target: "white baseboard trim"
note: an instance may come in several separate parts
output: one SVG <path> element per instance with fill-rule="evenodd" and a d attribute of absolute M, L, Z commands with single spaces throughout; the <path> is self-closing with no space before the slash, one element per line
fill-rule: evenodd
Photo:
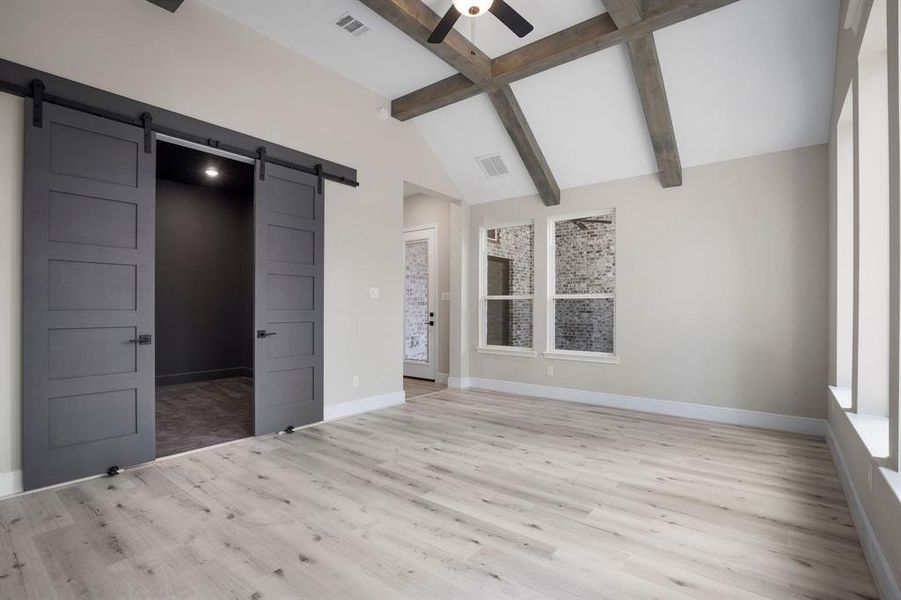
<path fill-rule="evenodd" d="M 399 391 L 340 403 L 332 405 L 326 405 L 324 408 L 324 420 L 325 422 L 353 415 L 390 407 L 400 405 L 405 403 L 405 391 Z"/>
<path fill-rule="evenodd" d="M 892 568 L 872 527 L 849 473 L 842 453 L 833 435 L 831 427 L 827 424 L 826 440 L 834 461 L 841 484 L 848 502 L 851 514 L 860 538 L 863 550 L 881 597 L 885 600 L 901 600 L 901 588 L 893 573 Z"/>
<path fill-rule="evenodd" d="M 11 495 L 21 493 L 23 490 L 22 470 L 14 470 L 0 473 L 0 498 Z"/>
<path fill-rule="evenodd" d="M 680 417 L 751 427 L 770 429 L 821 436 L 825 436 L 827 423 L 825 419 L 820 419 L 746 410 L 683 402 L 644 398 L 593 391 L 564 388 L 484 378 L 457 379 L 461 388 L 469 387 L 514 394 L 548 398 L 552 399 Z M 449 387 L 458 387 L 453 385 L 449 382 Z"/>
<path fill-rule="evenodd" d="M 453 377 L 449 376 L 447 381 L 447 385 L 449 388 L 460 389 L 466 389 L 470 387 L 470 378 L 466 377 Z"/>
<path fill-rule="evenodd" d="M 406 399 L 403 390 L 386 394 L 325 406 L 323 422 L 330 421 L 362 413 L 404 404 Z M 0 473 L 0 498 L 23 493 L 22 472 L 20 470 Z M 233 444 L 244 440 L 234 440 L 225 443 L 198 449 L 162 458 L 157 461 L 170 459 L 185 455 L 210 449 L 214 447 Z M 65 482 L 50 487 L 57 487 L 74 483 L 80 480 Z M 91 479 L 102 475 L 99 475 L 84 479 Z M 31 490 L 30 493 L 40 490 Z"/>
<path fill-rule="evenodd" d="M 440 372 L 436 374 L 436 383 L 443 385 L 447 385 L 448 383 L 449 375 L 446 373 L 440 373 Z"/>

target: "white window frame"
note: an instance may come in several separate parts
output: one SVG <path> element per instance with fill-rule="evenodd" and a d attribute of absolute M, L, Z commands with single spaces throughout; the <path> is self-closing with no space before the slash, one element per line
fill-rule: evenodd
<path fill-rule="evenodd" d="M 553 359 L 615 364 L 619 363 L 619 358 L 616 353 L 617 349 L 617 332 L 616 273 L 614 273 L 614 293 L 556 294 L 556 222 L 584 218 L 602 218 L 608 216 L 614 218 L 614 226 L 616 226 L 616 208 L 609 208 L 578 214 L 556 215 L 547 218 L 547 335 L 546 351 L 542 353 L 545 358 Z M 555 311 L 557 299 L 614 299 L 613 353 L 602 352 L 566 350 L 555 348 L 555 324 L 556 318 Z M 616 239 L 616 230 L 613 237 Z"/>
<path fill-rule="evenodd" d="M 534 297 L 535 277 L 535 220 L 526 220 L 481 226 L 479 231 L 479 341 L 476 349 L 478 353 L 531 357 L 537 356 L 534 346 L 534 321 L 535 301 Z M 532 268 L 532 283 L 533 293 L 526 295 L 496 295 L 488 296 L 487 291 L 487 260 L 488 255 L 487 234 L 489 230 L 520 226 L 531 225 L 533 229 Z M 532 300 L 532 346 L 528 348 L 492 345 L 487 345 L 487 306 L 489 300 Z"/>

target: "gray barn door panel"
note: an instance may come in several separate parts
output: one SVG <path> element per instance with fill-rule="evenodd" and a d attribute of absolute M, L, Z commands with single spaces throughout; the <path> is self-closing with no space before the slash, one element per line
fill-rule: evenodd
<path fill-rule="evenodd" d="M 317 177 L 275 165 L 265 164 L 265 179 L 260 179 L 258 162 L 255 195 L 255 434 L 260 435 L 319 421 L 323 418 L 322 327 L 323 309 L 323 196 L 317 190 Z"/>
<path fill-rule="evenodd" d="M 154 333 L 154 285 L 155 153 L 144 153 L 143 130 L 47 103 L 43 107 L 43 127 L 32 126 L 32 104 L 26 103 L 23 290 L 23 461 L 25 490 L 101 473 L 113 465 L 123 467 L 155 459 L 154 386 L 154 347 L 135 343 L 139 335 Z"/>

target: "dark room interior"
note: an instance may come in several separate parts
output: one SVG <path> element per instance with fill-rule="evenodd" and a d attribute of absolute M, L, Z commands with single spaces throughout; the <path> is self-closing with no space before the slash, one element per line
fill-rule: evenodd
<path fill-rule="evenodd" d="M 253 435 L 253 293 L 253 166 L 161 140 L 157 147 L 156 308 L 157 456 L 164 456 Z"/>

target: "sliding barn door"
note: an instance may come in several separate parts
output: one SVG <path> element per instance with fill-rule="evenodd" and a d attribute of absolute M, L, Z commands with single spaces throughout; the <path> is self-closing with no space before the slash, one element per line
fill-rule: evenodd
<path fill-rule="evenodd" d="M 23 459 L 26 490 L 105 472 L 111 466 L 123 467 L 152 460 L 155 454 L 153 329 L 154 325 L 154 249 L 155 153 L 145 153 L 142 129 L 45 103 L 41 127 L 34 126 L 32 103 L 26 103 L 23 292 Z"/>
<path fill-rule="evenodd" d="M 317 177 L 267 163 L 262 178 L 258 161 L 255 194 L 255 433 L 259 435 L 319 421 L 323 418 L 323 327 L 323 254 L 324 206 L 322 194 L 317 191 Z"/>

